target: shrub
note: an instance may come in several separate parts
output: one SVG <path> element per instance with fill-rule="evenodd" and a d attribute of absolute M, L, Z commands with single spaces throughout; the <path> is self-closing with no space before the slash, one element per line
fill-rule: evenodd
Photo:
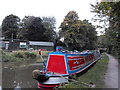
<path fill-rule="evenodd" d="M 10 62 L 16 61 L 20 61 L 31 60 L 36 59 L 36 55 L 33 53 L 25 51 L 17 51 L 10 53 L 2 51 L 2 58 L 4 62 L 12 61 Z"/>
<path fill-rule="evenodd" d="M 2 51 L 2 60 L 3 62 L 7 62 L 12 61 L 10 62 L 16 61 L 20 61 L 21 59 L 15 57 L 10 54 L 10 53 Z"/>
<path fill-rule="evenodd" d="M 7 53 L 3 51 L 2 52 L 2 59 L 4 62 L 8 62 L 9 61 L 9 57 Z"/>
<path fill-rule="evenodd" d="M 36 58 L 36 54 L 34 53 L 28 52 L 24 52 L 25 58 L 29 58 L 34 59 Z"/>
<path fill-rule="evenodd" d="M 14 57 L 19 58 L 24 58 L 24 54 L 20 52 L 16 52 L 12 54 Z"/>

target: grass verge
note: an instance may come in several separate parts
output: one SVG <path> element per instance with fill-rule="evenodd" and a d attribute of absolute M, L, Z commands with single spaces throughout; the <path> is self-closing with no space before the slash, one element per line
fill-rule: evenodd
<path fill-rule="evenodd" d="M 14 66 L 28 65 L 32 63 L 40 62 L 39 63 L 43 62 L 44 61 L 40 59 L 40 56 L 37 51 L 24 51 L 20 50 L 18 51 L 9 52 L 1 51 L 0 56 L 2 59 L 4 66 L 11 66 L 16 67 Z M 46 60 L 46 59 L 48 55 L 48 53 L 51 51 L 42 51 L 42 55 L 45 62 Z"/>
<path fill-rule="evenodd" d="M 3 62 L 10 62 L 21 61 L 32 60 L 36 59 L 36 55 L 34 53 L 26 51 L 16 51 L 11 53 L 2 51 L 2 56 Z"/>
<path fill-rule="evenodd" d="M 41 51 L 41 52 L 43 59 L 44 60 L 41 60 L 40 55 L 39 55 L 37 50 L 33 51 L 34 54 L 36 54 L 36 62 L 41 63 L 41 62 L 45 62 L 47 59 L 49 53 L 53 51 Z"/>
<path fill-rule="evenodd" d="M 59 88 L 104 88 L 105 85 L 104 80 L 105 75 L 107 68 L 108 62 L 108 58 L 104 53 L 102 57 L 91 69 L 90 69 L 85 73 L 84 74 L 80 76 L 75 78 L 76 82 L 71 82 Z"/>

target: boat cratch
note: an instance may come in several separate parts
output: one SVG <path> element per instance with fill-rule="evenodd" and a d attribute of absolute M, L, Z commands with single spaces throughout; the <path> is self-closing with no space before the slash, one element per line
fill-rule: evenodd
<path fill-rule="evenodd" d="M 99 51 L 97 50 L 88 50 L 81 52 L 76 51 L 70 52 L 62 50 L 62 47 L 57 47 L 55 52 L 53 52 L 49 53 L 48 58 L 46 64 L 44 64 L 44 68 L 41 70 L 34 70 L 32 74 L 34 79 L 36 79 L 38 82 L 38 88 L 51 88 L 59 86 L 59 85 L 64 83 L 68 83 L 69 76 L 82 72 L 84 70 L 89 67 L 101 58 L 101 55 Z"/>

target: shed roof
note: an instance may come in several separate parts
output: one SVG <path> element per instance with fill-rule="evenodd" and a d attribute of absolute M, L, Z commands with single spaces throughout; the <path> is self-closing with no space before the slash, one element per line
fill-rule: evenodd
<path fill-rule="evenodd" d="M 29 41 L 29 45 L 33 45 L 44 46 L 54 46 L 53 42 L 45 42 L 33 41 Z"/>

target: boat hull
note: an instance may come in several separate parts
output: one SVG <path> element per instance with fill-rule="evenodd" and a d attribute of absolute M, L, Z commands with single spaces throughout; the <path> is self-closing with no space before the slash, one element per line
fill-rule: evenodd
<path fill-rule="evenodd" d="M 64 77 L 60 76 L 59 77 L 55 76 L 57 77 L 49 77 L 49 79 L 45 82 L 38 82 L 38 88 L 43 89 L 48 88 L 46 89 L 51 88 L 51 89 L 57 87 L 58 87 L 62 84 L 64 83 L 68 83 L 68 76 Z"/>
<path fill-rule="evenodd" d="M 47 90 L 48 88 L 48 90 L 52 89 L 56 87 L 59 87 L 60 84 L 44 84 L 38 83 L 38 88 L 43 90 Z"/>
<path fill-rule="evenodd" d="M 69 80 L 69 76 L 74 75 L 83 71 L 92 65 L 96 62 L 101 58 L 101 55 L 99 51 L 94 51 L 96 50 L 89 52 L 85 52 L 69 53 L 57 52 L 53 52 L 49 54 L 48 59 L 46 63 L 46 66 L 44 70 L 45 74 L 44 72 L 44 76 L 49 77 L 49 79 L 43 82 L 40 82 L 39 80 L 38 84 L 38 88 L 52 88 L 57 87 L 62 84 L 70 82 L 67 80 Z"/>

